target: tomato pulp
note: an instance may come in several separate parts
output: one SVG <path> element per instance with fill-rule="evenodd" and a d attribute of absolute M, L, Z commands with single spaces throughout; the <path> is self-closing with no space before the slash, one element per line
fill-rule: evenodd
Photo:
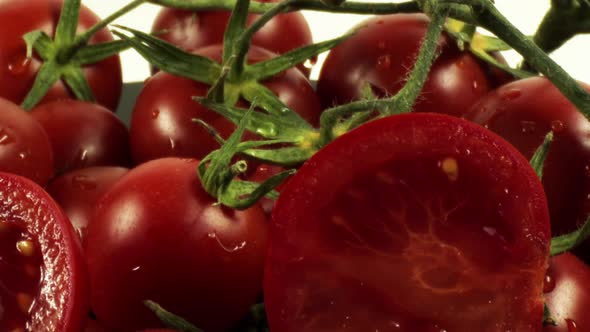
<path fill-rule="evenodd" d="M 543 314 L 542 292 L 550 238 L 548 212 L 542 186 L 527 160 L 510 145 L 494 134 L 466 121 L 442 115 L 414 113 L 372 121 L 338 138 L 306 162 L 284 187 L 273 211 L 264 283 L 265 302 L 272 331 L 450 331 L 540 331 Z"/>
<path fill-rule="evenodd" d="M 41 187 L 22 177 L 0 172 L 0 330 L 4 331 L 73 332 L 81 331 L 88 314 L 88 296 L 87 274 L 78 240 L 69 222 L 59 207 Z"/>

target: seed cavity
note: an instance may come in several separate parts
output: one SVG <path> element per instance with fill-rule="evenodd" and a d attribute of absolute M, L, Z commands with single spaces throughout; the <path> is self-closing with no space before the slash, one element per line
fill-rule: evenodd
<path fill-rule="evenodd" d="M 28 314 L 33 304 L 34 300 L 32 296 L 28 294 L 24 293 L 17 293 L 16 298 L 17 304 L 19 308 L 23 313 Z"/>

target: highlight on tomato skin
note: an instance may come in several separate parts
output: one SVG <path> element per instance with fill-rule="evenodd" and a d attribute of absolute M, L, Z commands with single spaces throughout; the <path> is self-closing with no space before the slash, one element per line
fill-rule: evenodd
<path fill-rule="evenodd" d="M 587 312 L 590 307 L 590 267 L 571 253 L 566 253 L 551 258 L 550 265 L 547 274 L 544 292 L 544 297 L 550 312 L 551 319 L 554 320 L 557 326 L 548 325 L 544 327 L 543 332 L 581 332 L 590 329 L 590 317 Z"/>
<path fill-rule="evenodd" d="M 0 331 L 73 332 L 82 331 L 89 311 L 88 278 L 86 267 L 79 241 L 69 221 L 60 208 L 42 188 L 30 180 L 17 175 L 0 172 L 0 275 L 2 310 L 0 314 Z"/>
<path fill-rule="evenodd" d="M 460 119 L 427 113 L 414 113 L 380 119 L 366 124 L 336 139 L 306 162 L 284 187 L 272 213 L 264 285 L 265 302 L 271 331 L 368 331 L 381 330 L 418 331 L 540 331 L 543 314 L 542 292 L 550 242 L 549 215 L 541 183 L 526 159 L 503 139 L 481 127 Z"/>
<path fill-rule="evenodd" d="M 540 77 L 534 77 L 516 81 L 502 86 L 483 97 L 465 114 L 465 118 L 481 125 L 501 136 L 513 145 L 527 158 L 531 158 L 538 147 L 543 141 L 546 134 L 553 130 L 554 137 L 543 169 L 543 183 L 550 210 L 552 235 L 556 236 L 572 232 L 582 226 L 590 212 L 590 148 L 588 142 L 590 138 L 590 122 L 561 93 L 548 79 Z M 590 240 L 575 250 L 577 254 L 590 263 Z M 590 86 L 583 84 L 589 92 Z"/>

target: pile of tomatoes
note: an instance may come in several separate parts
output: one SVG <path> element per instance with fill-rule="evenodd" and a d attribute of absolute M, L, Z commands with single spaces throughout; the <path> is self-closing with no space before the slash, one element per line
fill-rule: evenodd
<path fill-rule="evenodd" d="M 290 167 L 298 170 L 277 188 L 278 200 L 266 198 L 242 210 L 222 205 L 201 182 L 200 161 L 215 154 L 236 129 L 235 122 L 197 102 L 196 97 L 207 98 L 213 82 L 200 82 L 186 76 L 155 67 L 138 97 L 127 125 L 114 113 L 122 90 L 121 65 L 117 54 L 81 67 L 96 102 L 76 100 L 68 81 L 59 79 L 29 113 L 19 106 L 34 86 L 45 58 L 34 52 L 29 57 L 23 35 L 36 29 L 54 37 L 63 4 L 61 0 L 7 0 L 0 3 L 0 145 L 0 331 L 176 331 L 418 331 L 590 331 L 590 240 L 570 252 L 550 257 L 551 237 L 571 233 L 582 227 L 590 211 L 590 122 L 545 78 L 538 76 L 518 80 L 460 48 L 452 36 L 443 32 L 438 43 L 438 56 L 411 113 L 379 117 L 368 110 L 364 123 L 334 134 L 334 140 L 313 150 L 307 162 L 289 165 L 237 154 L 249 164 L 232 180 L 258 184 Z M 303 134 L 286 142 L 277 140 L 271 148 L 283 149 L 290 144 L 305 148 L 316 136 L 323 111 L 354 101 L 394 96 L 405 84 L 431 20 L 424 13 L 379 15 L 365 20 L 354 34 L 330 50 L 316 85 L 309 82 L 309 68 L 299 63 L 258 83 L 255 91 L 271 92 L 279 102 L 307 125 L 298 127 Z M 183 51 L 219 62 L 225 59 L 223 37 L 231 12 L 163 8 L 153 24 L 153 35 Z M 311 32 L 300 12 L 278 14 L 253 36 L 246 60 L 250 67 L 312 44 Z M 550 131 L 555 135 L 539 176 L 529 162 Z M 248 142 L 281 135 L 271 124 L 242 136 Z M 84 31 L 100 20 L 83 5 L 78 17 L 78 31 Z M 259 107 L 245 92 L 230 99 L 233 111 Z M 97 45 L 114 40 L 110 31 L 101 28 L 87 43 Z M 229 90 L 246 91 L 258 82 L 244 80 L 238 88 L 228 83 Z M 251 25 L 260 15 L 249 14 L 246 22 Z M 193 119 L 208 123 L 208 129 Z"/>

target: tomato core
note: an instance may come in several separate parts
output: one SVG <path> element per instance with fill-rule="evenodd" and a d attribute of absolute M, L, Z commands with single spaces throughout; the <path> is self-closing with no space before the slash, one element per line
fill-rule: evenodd
<path fill-rule="evenodd" d="M 13 221 L 0 221 L 0 331 L 23 331 L 28 330 L 28 323 L 31 311 L 35 303 L 39 290 L 40 277 L 42 272 L 42 256 L 37 243 L 24 227 Z"/>

